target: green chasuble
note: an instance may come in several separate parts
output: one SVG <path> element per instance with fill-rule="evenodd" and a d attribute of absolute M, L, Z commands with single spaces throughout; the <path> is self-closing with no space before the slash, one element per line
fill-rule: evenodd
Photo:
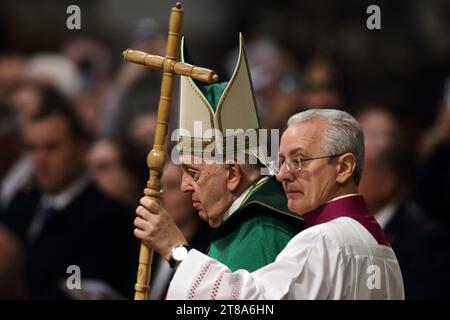
<path fill-rule="evenodd" d="M 287 207 L 287 199 L 281 184 L 273 176 L 265 181 L 253 187 L 239 208 L 217 228 L 213 231 L 208 255 L 226 265 L 233 271 L 240 269 L 244 269 L 250 272 L 254 271 L 274 261 L 276 257 L 284 248 L 290 239 L 305 228 L 303 220 L 297 215 L 289 211 Z"/>

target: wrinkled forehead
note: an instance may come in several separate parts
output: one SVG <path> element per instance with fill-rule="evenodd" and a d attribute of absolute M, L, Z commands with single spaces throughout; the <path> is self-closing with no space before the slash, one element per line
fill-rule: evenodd
<path fill-rule="evenodd" d="M 280 148 L 280 155 L 287 157 L 297 154 L 310 155 L 314 154 L 315 157 L 318 152 L 324 153 L 323 143 L 322 143 L 324 134 L 327 128 L 327 124 L 325 121 L 315 120 L 290 125 L 286 130 L 281 137 Z"/>

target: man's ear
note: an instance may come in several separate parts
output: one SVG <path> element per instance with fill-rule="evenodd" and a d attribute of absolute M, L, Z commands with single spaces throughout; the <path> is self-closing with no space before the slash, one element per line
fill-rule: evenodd
<path fill-rule="evenodd" d="M 336 179 L 338 183 L 342 184 L 346 183 L 349 179 L 351 179 L 355 170 L 356 166 L 356 157 L 351 153 L 345 153 L 337 159 L 338 163 L 337 168 L 337 175 Z"/>
<path fill-rule="evenodd" d="M 241 168 L 238 164 L 234 163 L 230 163 L 232 164 L 226 164 L 227 176 L 227 187 L 230 192 L 233 192 L 237 190 L 240 186 L 242 182 L 243 177 L 243 173 Z"/>

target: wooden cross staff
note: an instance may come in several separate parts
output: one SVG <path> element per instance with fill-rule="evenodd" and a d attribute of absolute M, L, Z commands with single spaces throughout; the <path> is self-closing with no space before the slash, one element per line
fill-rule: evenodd
<path fill-rule="evenodd" d="M 165 58 L 129 49 L 123 52 L 123 56 L 126 61 L 162 69 L 163 73 L 158 110 L 153 149 L 149 153 L 147 159 L 147 164 L 150 171 L 150 176 L 144 191 L 145 196 L 149 197 L 160 203 L 162 195 L 162 186 L 160 179 L 166 159 L 165 140 L 167 135 L 174 81 L 174 74 L 192 77 L 197 80 L 210 83 L 218 81 L 218 76 L 215 71 L 191 65 L 176 60 L 180 49 L 181 31 L 183 15 L 182 4 L 178 1 L 171 11 Z M 141 242 L 137 277 L 137 281 L 135 285 L 135 300 L 146 300 L 148 297 L 148 292 L 153 251 Z"/>

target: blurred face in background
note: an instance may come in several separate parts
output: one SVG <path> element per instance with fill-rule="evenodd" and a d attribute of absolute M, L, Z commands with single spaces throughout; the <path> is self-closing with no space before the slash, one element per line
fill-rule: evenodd
<path fill-rule="evenodd" d="M 153 144 L 153 140 L 154 132 L 156 125 L 156 115 L 149 113 L 144 113 L 134 118 L 131 122 L 128 131 L 128 139 L 133 142 L 135 146 L 143 149 L 144 150 L 148 150 L 151 145 Z"/>
<path fill-rule="evenodd" d="M 84 128 L 88 132 L 97 133 L 99 128 L 98 124 L 99 122 L 98 118 L 101 113 L 101 109 L 103 104 L 103 98 L 106 91 L 106 87 L 104 88 L 99 86 L 88 93 L 83 93 L 79 94 L 74 98 L 74 102 L 76 106 L 75 110 L 76 110 L 78 117 L 79 117 Z"/>
<path fill-rule="evenodd" d="M 360 192 L 364 197 L 367 203 L 369 210 L 375 214 L 385 206 L 393 197 L 398 191 L 398 179 L 396 174 L 392 168 L 375 159 L 365 159 L 364 171 L 360 183 Z"/>
<path fill-rule="evenodd" d="M 92 147 L 89 152 L 87 160 L 89 172 L 99 188 L 109 196 L 126 204 L 132 205 L 132 203 L 127 203 L 133 200 L 133 192 L 135 192 L 135 182 L 128 172 L 126 171 L 121 162 L 119 149 L 113 142 L 106 140 L 98 140 Z"/>
<path fill-rule="evenodd" d="M 172 163 L 169 163 L 164 171 L 162 178 L 163 187 L 164 193 L 162 202 L 164 207 L 172 217 L 177 225 L 180 226 L 194 217 L 196 218 L 197 214 L 192 206 L 191 195 L 187 193 L 183 193 L 180 188 L 183 174 L 181 167 L 177 166 Z"/>
<path fill-rule="evenodd" d="M 337 107 L 341 106 L 343 101 L 342 96 L 335 84 L 336 78 L 336 72 L 328 61 L 317 60 L 312 62 L 305 72 L 304 86 L 303 91 L 303 105 L 307 108 L 322 108 Z"/>
<path fill-rule="evenodd" d="M 395 124 L 390 114 L 382 110 L 374 109 L 363 112 L 363 113 L 358 116 L 358 121 L 360 124 L 364 134 L 365 148 L 365 156 L 368 161 L 381 155 L 389 144 L 392 138 L 393 130 L 395 128 Z"/>
<path fill-rule="evenodd" d="M 389 146 L 394 138 L 394 130 L 396 125 L 391 115 L 383 110 L 374 109 L 366 111 L 359 115 L 358 120 L 364 133 L 365 151 L 365 161 L 364 172 L 360 184 L 360 192 L 364 196 L 370 210 L 375 213 L 388 203 L 398 191 L 399 183 L 397 175 L 393 167 L 383 160 L 384 157 L 389 156 L 388 152 L 391 152 Z"/>
<path fill-rule="evenodd" d="M 85 143 L 74 137 L 69 128 L 68 121 L 61 116 L 55 115 L 43 119 L 32 121 L 26 130 L 26 141 L 33 165 L 38 186 L 45 192 L 52 194 L 58 193 L 62 191 L 78 178 L 84 169 Z"/>

